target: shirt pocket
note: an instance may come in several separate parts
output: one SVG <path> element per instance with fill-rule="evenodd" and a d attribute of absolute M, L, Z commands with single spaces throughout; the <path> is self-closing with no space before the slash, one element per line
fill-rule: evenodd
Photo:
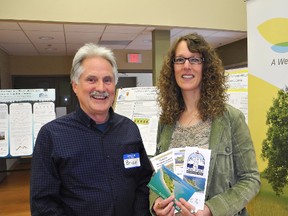
<path fill-rule="evenodd" d="M 215 194 L 217 194 L 223 192 L 231 187 L 231 176 L 233 172 L 233 164 L 232 160 L 233 154 L 231 148 L 225 145 L 217 151 L 215 164 L 213 172 L 213 178 L 215 182 L 211 184 L 213 184 L 213 190 Z"/>
<path fill-rule="evenodd" d="M 222 145 L 224 146 L 217 150 L 216 157 L 215 169 L 218 174 L 225 175 L 229 176 L 231 171 L 233 172 L 233 156 L 232 147 L 231 147 L 228 145 Z"/>

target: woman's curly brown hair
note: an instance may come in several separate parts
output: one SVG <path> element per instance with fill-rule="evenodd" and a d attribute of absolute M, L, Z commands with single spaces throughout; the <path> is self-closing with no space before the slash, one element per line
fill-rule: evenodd
<path fill-rule="evenodd" d="M 225 110 L 225 103 L 227 99 L 227 92 L 226 94 L 227 87 L 226 82 L 227 78 L 222 62 L 215 51 L 204 39 L 204 38 L 196 33 L 192 33 L 181 37 L 174 42 L 164 59 L 158 82 L 158 88 L 159 92 L 157 100 L 161 108 L 160 122 L 163 124 L 173 124 L 179 119 L 180 115 L 184 110 L 185 106 L 181 90 L 177 84 L 175 79 L 173 59 L 175 56 L 175 52 L 178 45 L 181 41 L 186 41 L 189 51 L 195 53 L 201 53 L 204 59 L 203 66 L 200 99 L 198 105 L 198 109 L 202 120 L 212 119 L 223 114 Z"/>

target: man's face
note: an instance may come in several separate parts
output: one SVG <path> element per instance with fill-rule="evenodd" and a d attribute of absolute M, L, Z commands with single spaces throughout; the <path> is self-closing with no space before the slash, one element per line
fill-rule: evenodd
<path fill-rule="evenodd" d="M 101 119 L 108 117 L 108 113 L 109 109 L 112 105 L 115 95 L 115 79 L 112 66 L 107 60 L 101 57 L 91 57 L 86 59 L 82 62 L 83 72 L 80 77 L 78 84 L 72 82 L 73 89 L 78 98 L 80 105 L 84 112 L 98 123 L 96 119 Z M 102 120 L 100 120 L 100 124 Z"/>

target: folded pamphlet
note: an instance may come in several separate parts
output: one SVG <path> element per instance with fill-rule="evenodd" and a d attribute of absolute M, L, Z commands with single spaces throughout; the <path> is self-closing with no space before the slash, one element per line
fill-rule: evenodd
<path fill-rule="evenodd" d="M 149 188 L 161 197 L 165 199 L 172 195 L 174 196 L 176 200 L 183 198 L 195 207 L 195 208 L 203 210 L 204 208 L 205 197 L 210 161 L 211 154 L 211 150 L 195 147 L 187 147 L 183 148 L 179 148 L 171 149 L 150 159 L 154 168 L 156 172 L 152 177 L 148 185 Z"/>

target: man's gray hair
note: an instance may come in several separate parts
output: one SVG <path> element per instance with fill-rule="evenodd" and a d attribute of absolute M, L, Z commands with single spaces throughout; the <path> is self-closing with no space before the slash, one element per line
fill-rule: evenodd
<path fill-rule="evenodd" d="M 71 83 L 74 82 L 78 85 L 79 79 L 80 77 L 83 72 L 82 62 L 87 58 L 94 57 L 101 57 L 109 61 L 112 66 L 112 68 L 115 80 L 115 84 L 117 84 L 118 80 L 118 72 L 117 68 L 116 59 L 113 52 L 105 47 L 98 46 L 97 44 L 89 43 L 87 43 L 79 49 L 75 55 L 72 63 L 72 67 L 70 77 Z"/>

